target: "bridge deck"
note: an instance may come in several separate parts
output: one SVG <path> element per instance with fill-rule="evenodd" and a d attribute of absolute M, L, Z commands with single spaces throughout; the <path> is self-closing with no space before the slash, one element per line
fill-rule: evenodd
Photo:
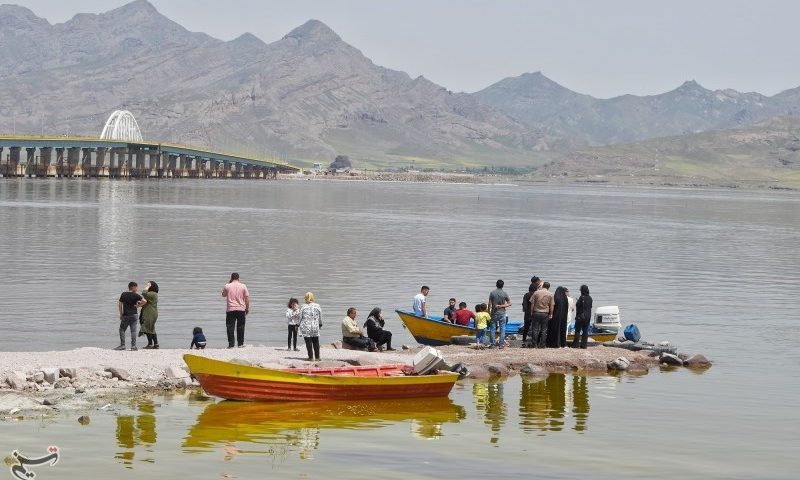
<path fill-rule="evenodd" d="M 150 154 L 161 154 L 179 156 L 185 156 L 191 158 L 230 164 L 236 164 L 245 166 L 275 168 L 281 171 L 296 172 L 298 168 L 285 163 L 247 156 L 228 154 L 195 147 L 150 141 L 140 142 L 135 142 L 112 140 L 102 140 L 96 137 L 64 136 L 4 135 L 0 135 L 0 149 L 21 148 L 19 149 L 34 148 L 39 149 L 43 148 L 64 149 L 76 148 L 83 149 L 119 149 L 127 151 L 145 151 Z M 4 162 L 5 158 L 1 158 L 0 162 Z"/>

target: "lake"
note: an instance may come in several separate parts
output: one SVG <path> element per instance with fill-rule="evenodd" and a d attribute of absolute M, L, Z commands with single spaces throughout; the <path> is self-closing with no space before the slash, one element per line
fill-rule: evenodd
<path fill-rule="evenodd" d="M 71 413 L 41 421 L 1 422 L 0 450 L 42 451 L 54 443 L 63 449 L 63 460 L 55 467 L 38 467 L 39 478 L 78 478 L 92 473 L 121 476 L 191 473 L 203 478 L 262 476 L 268 471 L 296 478 L 438 478 L 446 475 L 561 478 L 796 478 L 800 356 L 791 333 L 798 320 L 800 196 L 791 193 L 580 186 L 467 185 L 309 181 L 142 181 L 1 179 L 0 188 L 0 351 L 66 350 L 82 346 L 114 347 L 117 342 L 116 300 L 128 281 L 156 280 L 160 286 L 158 333 L 162 348 L 188 348 L 193 326 L 203 326 L 212 348 L 225 345 L 224 304 L 219 291 L 232 271 L 239 272 L 253 296 L 245 343 L 281 346 L 285 341 L 284 311 L 287 299 L 313 290 L 324 311 L 323 343 L 336 340 L 347 307 L 356 306 L 362 316 L 374 306 L 383 307 L 397 344 L 413 342 L 391 310 L 408 307 L 422 284 L 430 285 L 429 309 L 442 311 L 451 295 L 472 305 L 484 301 L 499 277 L 518 306 L 532 273 L 575 292 L 582 283 L 589 284 L 596 305 L 620 305 L 623 324 L 636 323 L 647 340 L 671 340 L 682 352 L 706 354 L 716 365 L 701 375 L 683 370 L 617 378 L 554 375 L 542 382 L 524 382 L 516 376 L 501 384 L 459 384 L 448 401 L 427 405 L 335 405 L 236 412 L 248 406 L 214 405 L 196 396 L 150 399 L 91 413 L 93 423 L 82 428 Z M 229 424 L 224 419 L 253 416 L 261 423 Z"/>

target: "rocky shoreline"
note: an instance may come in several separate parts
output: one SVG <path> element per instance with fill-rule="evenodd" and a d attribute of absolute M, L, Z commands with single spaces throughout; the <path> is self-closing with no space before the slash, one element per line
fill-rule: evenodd
<path fill-rule="evenodd" d="M 182 357 L 189 350 L 169 349 L 132 352 L 87 347 L 69 351 L 43 352 L 0 352 L 0 419 L 33 413 L 40 414 L 59 411 L 89 410 L 135 396 L 180 389 L 195 389 L 200 387 L 186 369 Z M 647 374 L 652 367 L 673 368 L 682 366 L 699 369 L 709 368 L 711 364 L 703 355 L 673 355 L 603 346 L 595 346 L 585 350 L 573 349 L 524 349 L 520 348 L 488 349 L 452 345 L 440 347 L 448 365 L 455 367 L 469 379 L 484 380 L 497 376 L 521 375 L 542 375 L 572 372 L 590 375 L 604 375 L 623 371 L 629 374 Z M 287 351 L 281 347 L 249 346 L 241 349 L 208 349 L 198 353 L 212 358 L 272 368 L 289 368 L 309 365 L 302 352 Z M 405 346 L 402 351 L 373 353 L 339 349 L 332 345 L 323 348 L 323 360 L 314 364 L 327 367 L 389 363 L 411 363 L 413 356 L 419 349 Z"/>

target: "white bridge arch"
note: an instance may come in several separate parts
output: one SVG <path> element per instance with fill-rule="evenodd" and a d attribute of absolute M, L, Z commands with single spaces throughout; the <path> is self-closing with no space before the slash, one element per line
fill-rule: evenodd
<path fill-rule="evenodd" d="M 115 110 L 108 119 L 100 135 L 100 139 L 107 140 L 121 140 L 137 142 L 142 142 L 143 138 L 137 122 L 132 113 L 126 110 Z"/>

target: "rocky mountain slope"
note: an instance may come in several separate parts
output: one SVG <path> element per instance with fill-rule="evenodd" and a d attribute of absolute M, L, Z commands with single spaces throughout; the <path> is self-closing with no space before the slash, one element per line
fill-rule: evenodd
<path fill-rule="evenodd" d="M 244 154 L 278 157 L 297 163 L 329 162 L 338 154 L 348 155 L 357 167 L 426 167 L 539 166 L 570 151 L 585 151 L 586 145 L 622 143 L 657 137 L 749 125 L 775 116 L 796 116 L 800 110 L 800 87 L 771 97 L 728 90 L 710 91 L 691 81 L 665 94 L 646 97 L 628 95 L 605 100 L 573 92 L 537 73 L 506 79 L 475 94 L 454 93 L 423 78 L 378 66 L 321 22 L 310 20 L 269 45 L 249 33 L 227 42 L 187 30 L 161 14 L 145 0 L 139 0 L 103 14 L 80 14 L 65 23 L 53 25 L 24 8 L 7 4 L 0 7 L 0 132 L 97 135 L 111 111 L 122 108 L 133 111 L 147 139 L 190 144 Z"/>
<path fill-rule="evenodd" d="M 413 79 L 404 73 L 377 66 L 320 22 L 312 20 L 295 29 L 280 40 L 268 45 L 248 33 L 227 43 L 187 30 L 159 14 L 147 1 L 139 0 L 101 15 L 80 14 L 64 24 L 52 25 L 22 7 L 0 6 L 0 62 L 11 67 L 0 72 L 0 131 L 10 131 L 14 121 L 17 131 L 98 134 L 107 115 L 117 107 L 132 110 L 147 137 L 237 151 L 307 159 L 330 159 L 343 152 L 356 160 L 380 165 L 403 164 L 414 158 L 419 166 L 437 162 L 458 164 L 527 163 L 529 152 L 551 149 L 560 140 L 538 125 L 519 122 L 465 94 L 452 93 L 422 77 Z"/>
<path fill-rule="evenodd" d="M 657 137 L 688 134 L 715 129 L 736 128 L 779 116 L 800 116 L 800 88 L 786 91 L 769 98 L 758 93 L 742 93 L 731 89 L 711 91 L 692 81 L 688 81 L 674 90 L 659 95 L 647 96 L 625 95 L 608 99 L 600 99 L 577 93 L 558 84 L 538 72 L 504 79 L 474 94 L 479 100 L 500 110 L 520 121 L 535 124 L 544 124 L 564 135 L 593 144 L 609 144 L 633 142 Z"/>

